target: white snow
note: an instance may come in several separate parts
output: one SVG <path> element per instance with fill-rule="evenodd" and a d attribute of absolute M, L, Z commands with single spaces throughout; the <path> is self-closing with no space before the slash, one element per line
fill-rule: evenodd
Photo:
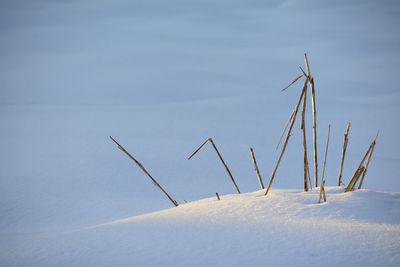
<path fill-rule="evenodd" d="M 311 191 L 272 189 L 266 198 L 263 190 L 252 193 L 224 195 L 219 202 L 216 197 L 195 201 L 165 210 L 63 232 L 34 233 L 14 235 L 13 242 L 1 242 L 0 250 L 3 266 L 214 266 L 400 266 L 400 194 L 363 190 L 345 193 L 343 188 L 326 187 L 327 203 L 317 204 L 318 192 L 317 188 Z M 5 240 L 3 233 L 1 240 Z"/>
<path fill-rule="evenodd" d="M 0 8 L 0 266 L 21 266 L 210 265 L 324 265 L 398 265 L 398 193 L 382 193 L 377 191 L 400 192 L 400 172 L 399 137 L 400 97 L 398 80 L 400 51 L 400 6 L 397 1 L 263 0 L 173 0 L 27 1 L 1 0 Z M 274 148 L 299 96 L 300 83 L 281 93 L 281 89 L 299 75 L 306 51 L 316 86 L 318 148 L 320 175 L 328 125 L 332 125 L 325 178 L 327 187 L 337 185 L 343 137 L 348 122 L 352 122 L 342 180 L 348 182 L 377 131 L 381 131 L 363 187 L 372 190 L 343 194 L 336 188 L 328 188 L 328 203 L 317 205 L 317 192 L 303 193 L 301 132 L 297 121 L 268 198 L 264 198 L 260 192 L 239 195 L 227 195 L 235 192 L 223 167 L 209 144 L 188 162 L 187 157 L 206 139 L 212 137 L 232 173 L 241 192 L 253 192 L 259 186 L 249 151 L 253 147 L 262 177 L 266 185 L 280 153 Z M 172 206 L 136 165 L 109 140 L 110 134 L 138 159 L 175 200 L 190 202 L 177 208 L 149 214 Z M 306 123 L 308 145 L 312 143 L 311 106 L 308 101 Z M 121 224 L 114 221 L 140 214 L 148 214 L 127 219 Z M 216 202 L 215 190 L 223 200 Z M 313 153 L 309 148 L 309 163 Z"/>

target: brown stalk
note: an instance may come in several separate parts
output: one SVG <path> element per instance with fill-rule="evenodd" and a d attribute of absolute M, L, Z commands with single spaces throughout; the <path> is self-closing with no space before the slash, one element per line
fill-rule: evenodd
<path fill-rule="evenodd" d="M 363 164 L 366 158 L 370 152 L 371 148 L 371 146 L 370 146 L 365 154 L 358 167 L 356 171 L 353 175 L 346 187 L 345 189 L 345 193 L 346 192 L 352 191 L 352 189 L 357 181 L 361 173 L 358 174 L 359 171 L 363 168 Z"/>
<path fill-rule="evenodd" d="M 287 129 L 287 128 L 292 120 L 294 115 L 294 111 L 293 111 L 289 119 L 286 124 L 284 129 L 282 133 L 278 143 L 276 147 L 276 151 L 278 149 L 284 135 Z"/>
<path fill-rule="evenodd" d="M 313 77 L 311 75 L 307 58 L 307 54 L 304 54 L 305 62 L 307 70 L 308 80 L 310 84 L 311 90 L 312 103 L 313 115 L 313 133 L 314 153 L 314 167 L 315 183 L 315 187 L 319 186 L 318 185 L 318 172 L 317 153 L 317 142 L 316 123 L 316 115 L 315 96 L 315 90 Z"/>
<path fill-rule="evenodd" d="M 280 91 L 282 92 L 288 88 L 292 85 L 302 77 L 304 76 L 302 75 L 299 76 L 293 80 L 290 84 Z"/>
<path fill-rule="evenodd" d="M 254 154 L 253 149 L 254 148 L 250 147 L 250 151 L 253 162 L 255 166 L 256 173 L 260 184 L 261 189 L 264 189 L 264 187 L 260 173 L 258 167 Z"/>
<path fill-rule="evenodd" d="M 324 161 L 323 169 L 321 179 L 320 192 L 319 196 L 318 203 L 320 203 L 321 198 L 321 194 L 323 191 L 324 196 L 324 200 L 326 203 L 326 199 L 324 187 L 325 182 L 324 180 L 324 176 L 326 164 L 327 155 L 329 142 L 330 134 L 330 126 L 329 124 L 328 133 L 327 141 L 326 145 Z"/>
<path fill-rule="evenodd" d="M 326 196 L 324 188 L 325 182 L 323 179 L 321 182 L 319 196 L 318 200 L 318 204 L 322 203 L 321 202 L 321 198 L 323 197 L 325 203 L 326 201 Z"/>
<path fill-rule="evenodd" d="M 307 176 L 308 178 L 308 164 L 307 149 L 306 138 L 305 119 L 306 104 L 307 88 L 307 81 L 305 84 L 305 88 L 302 110 L 301 125 L 303 140 L 303 151 L 304 171 L 304 191 L 308 191 L 309 190 L 308 181 Z M 311 188 L 311 183 L 310 186 Z"/>
<path fill-rule="evenodd" d="M 344 140 L 343 144 L 341 160 L 340 170 L 338 180 L 338 186 L 340 186 L 342 182 L 341 180 L 342 176 L 342 173 L 344 161 L 346 151 L 348 142 L 348 135 L 351 124 L 349 121 L 346 131 L 346 132 L 344 136 Z"/>
<path fill-rule="evenodd" d="M 161 186 L 147 171 L 132 155 L 128 152 L 114 139 L 110 136 L 110 138 L 118 147 L 121 150 L 138 165 L 152 181 L 154 185 L 158 187 L 168 198 L 175 206 L 178 206 L 178 203 L 169 196 L 169 195 Z"/>
<path fill-rule="evenodd" d="M 360 175 L 361 175 L 365 168 L 364 169 L 363 164 L 365 160 L 370 153 L 372 149 L 375 144 L 379 134 L 379 130 L 375 138 L 372 142 L 367 151 L 361 161 L 356 171 L 348 184 L 345 189 L 345 192 L 353 191 L 355 187 L 355 185 Z M 361 169 L 361 171 L 358 175 L 358 173 Z"/>
<path fill-rule="evenodd" d="M 308 158 L 307 161 L 307 170 L 309 185 L 309 190 L 312 190 L 312 186 L 310 173 L 309 169 Z"/>
<path fill-rule="evenodd" d="M 189 156 L 188 160 L 189 160 L 205 145 L 208 141 L 211 142 L 212 145 L 221 161 L 227 172 L 238 194 L 240 194 L 239 188 L 238 187 L 229 169 L 224 161 L 215 144 L 212 139 L 213 138 L 210 138 L 205 141 Z"/>
<path fill-rule="evenodd" d="M 364 166 L 360 166 L 356 171 L 346 187 L 345 192 L 354 191 L 355 185 L 357 182 L 360 176 L 363 172 L 365 169 L 365 167 Z"/>
<path fill-rule="evenodd" d="M 371 145 L 372 146 L 367 161 L 364 172 L 363 173 L 358 189 L 361 189 L 364 178 L 368 168 L 369 164 L 374 148 L 376 144 L 376 141 L 378 137 L 379 133 L 379 130 L 376 136 Z"/>
<path fill-rule="evenodd" d="M 297 104 L 296 105 L 293 114 L 293 118 L 289 129 L 287 135 L 281 152 L 273 172 L 268 185 L 265 195 L 267 195 L 272 183 L 274 178 L 280 162 L 285 151 L 289 139 L 291 135 L 291 131 L 293 127 L 296 117 L 301 101 L 303 98 L 305 91 L 306 85 L 308 80 L 306 79 L 305 83 L 304 83 L 302 91 L 299 99 Z"/>

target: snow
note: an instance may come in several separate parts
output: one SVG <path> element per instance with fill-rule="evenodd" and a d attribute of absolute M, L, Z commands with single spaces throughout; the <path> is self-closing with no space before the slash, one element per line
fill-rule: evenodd
<path fill-rule="evenodd" d="M 318 189 L 310 191 L 273 189 L 266 198 L 264 189 L 253 193 L 223 195 L 219 201 L 214 197 L 187 203 L 174 208 L 82 228 L 61 232 L 33 233 L 13 236 L 13 241 L 6 244 L 2 237 L 1 253 L 2 263 L 6 266 L 159 266 L 263 266 L 267 265 L 282 266 L 398 266 L 400 262 L 400 194 L 366 190 L 344 193 L 344 188 L 326 187 L 327 203 L 317 204 Z"/>
<path fill-rule="evenodd" d="M 43 265 L 113 265 L 111 261 L 156 265 L 159 260 L 174 266 L 176 256 L 182 263 L 205 258 L 201 263 L 212 265 L 239 264 L 252 258 L 256 264 L 268 265 L 268 261 L 287 265 L 290 258 L 322 259 L 324 255 L 338 256 L 326 264 L 342 261 L 364 261 L 360 254 L 351 257 L 349 250 L 365 250 L 371 265 L 398 263 L 392 252 L 398 248 L 391 240 L 398 236 L 391 229 L 399 222 L 395 204 L 398 193 L 381 193 L 377 191 L 400 192 L 400 146 L 398 118 L 400 114 L 398 76 L 400 5 L 395 1 L 321 1 L 307 0 L 267 1 L 205 0 L 91 1 L 25 1 L 3 0 L 0 4 L 0 237 L 1 250 L 0 265 L 22 266 Z M 249 151 L 253 147 L 263 180 L 266 185 L 280 153 L 275 148 L 282 130 L 299 96 L 300 83 L 281 93 L 281 89 L 300 74 L 298 66 L 304 66 L 303 55 L 306 51 L 316 86 L 318 152 L 321 175 L 327 128 L 331 124 L 331 136 L 325 176 L 327 186 L 337 185 L 343 137 L 348 121 L 352 123 L 342 181 L 348 182 L 377 131 L 381 130 L 363 186 L 372 191 L 359 191 L 345 195 L 329 188 L 328 203 L 316 206 L 315 191 L 306 194 L 298 191 L 303 185 L 301 131 L 297 122 L 272 186 L 270 198 L 266 200 L 257 193 L 228 196 L 235 191 L 215 152 L 208 144 L 188 162 L 187 157 L 207 138 L 212 137 L 242 192 L 253 192 L 259 186 Z M 110 139 L 110 135 L 126 148 L 180 204 L 184 198 L 190 203 L 160 214 L 179 213 L 157 219 L 136 219 L 129 223 L 85 229 L 92 226 L 170 208 L 171 204 L 128 157 L 121 152 Z M 311 106 L 309 101 L 306 120 L 308 145 L 312 141 Z M 254 203 L 270 213 L 251 214 L 237 207 L 252 208 Z M 235 217 L 234 222 L 227 221 L 212 207 L 221 205 L 225 218 Z M 315 241 L 318 246 L 299 248 L 300 241 Z M 202 202 L 212 203 L 209 208 L 196 211 L 195 206 Z M 380 233 L 377 244 L 370 243 L 372 233 Z M 176 240 L 175 245 L 165 245 L 160 238 Z M 303 196 L 287 203 L 294 191 Z M 215 204 L 216 190 L 224 200 Z M 189 219 L 179 212 L 191 213 L 187 207 L 195 213 Z M 345 231 L 351 231 L 357 238 L 352 241 Z M 322 231 L 309 230 L 315 223 Z M 332 232 L 344 220 L 336 236 Z M 389 227 L 389 236 L 384 235 L 383 227 Z M 156 258 L 151 246 L 159 251 Z M 352 209 L 343 208 L 360 203 Z M 313 153 L 309 148 L 309 163 Z"/>

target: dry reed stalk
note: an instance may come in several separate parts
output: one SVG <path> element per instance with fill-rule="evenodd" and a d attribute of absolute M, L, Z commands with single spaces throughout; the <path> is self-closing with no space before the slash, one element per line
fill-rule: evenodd
<path fill-rule="evenodd" d="M 273 172 L 270 179 L 269 183 L 266 190 L 265 195 L 267 195 L 272 183 L 274 178 L 280 162 L 284 153 L 289 139 L 291 135 L 291 131 L 293 127 L 296 117 L 299 107 L 304 95 L 306 86 L 308 79 L 306 79 L 305 83 L 304 83 L 302 91 L 299 99 L 298 102 L 295 107 L 293 114 L 293 118 L 289 129 L 287 135 L 281 152 Z"/>
<path fill-rule="evenodd" d="M 312 190 L 312 186 L 310 173 L 309 169 L 308 158 L 307 161 L 307 170 L 309 185 L 309 190 Z"/>
<path fill-rule="evenodd" d="M 346 151 L 348 142 L 348 135 L 351 124 L 349 121 L 346 131 L 346 132 L 344 136 L 344 140 L 342 150 L 341 162 L 339 175 L 338 180 L 338 186 L 340 186 L 342 182 L 341 180 L 342 176 L 342 173 L 344 161 Z"/>
<path fill-rule="evenodd" d="M 212 139 L 213 138 L 210 138 L 205 141 L 189 156 L 188 160 L 190 160 L 205 144 L 209 141 L 212 145 L 217 154 L 226 170 L 238 194 L 240 194 L 239 188 L 238 187 L 229 169 L 224 161 L 215 144 Z"/>
<path fill-rule="evenodd" d="M 178 206 L 178 203 L 169 196 L 169 195 L 161 186 L 147 171 L 132 155 L 128 152 L 114 139 L 110 136 L 110 138 L 118 147 L 121 150 L 138 165 L 152 181 L 154 185 L 158 187 L 168 198 L 175 206 Z"/>
<path fill-rule="evenodd" d="M 371 145 L 372 146 L 367 161 L 364 172 L 363 173 L 358 189 L 361 189 L 364 178 L 368 168 L 369 164 L 374 148 L 376 144 L 376 141 L 378 137 L 379 133 L 379 130 L 376 136 Z"/>
<path fill-rule="evenodd" d="M 328 148 L 330 136 L 330 126 L 329 124 L 328 131 L 328 135 L 327 139 L 325 152 L 324 161 L 323 169 L 321 179 L 320 192 L 319 196 L 318 203 L 320 203 L 321 195 L 322 191 L 324 195 L 324 200 L 326 203 L 326 199 L 324 187 L 325 182 L 324 180 L 324 176 L 326 165 L 326 163 Z"/>
<path fill-rule="evenodd" d="M 261 189 L 264 189 L 264 187 L 260 173 L 258 167 L 254 154 L 253 149 L 254 148 L 250 147 L 250 151 L 253 162 L 255 166 L 256 173 L 260 184 Z"/>
<path fill-rule="evenodd" d="M 345 192 L 354 191 L 355 185 L 357 182 L 360 176 L 363 172 L 365 169 L 365 167 L 364 166 L 360 166 L 356 171 L 353 176 L 350 180 L 348 184 L 345 189 Z"/>
<path fill-rule="evenodd" d="M 312 101 L 313 119 L 313 133 L 314 153 L 314 167 L 315 183 L 315 187 L 319 186 L 318 185 L 318 173 L 317 152 L 317 143 L 316 122 L 316 115 L 315 94 L 315 90 L 313 77 L 311 75 L 307 58 L 307 54 L 304 54 L 305 62 L 307 70 L 308 80 L 310 84 Z"/>
<path fill-rule="evenodd" d="M 350 191 L 354 191 L 356 183 L 357 183 L 360 177 L 365 171 L 365 166 L 362 166 L 357 175 L 356 176 L 356 177 L 353 183 L 352 182 L 352 187 L 351 187 Z"/>
<path fill-rule="evenodd" d="M 288 88 L 301 78 L 303 75 L 299 75 L 301 76 L 296 77 L 290 84 L 280 91 L 282 92 Z"/>
<path fill-rule="evenodd" d="M 363 164 L 369 154 L 370 154 L 371 150 L 375 143 L 378 137 L 379 133 L 379 130 L 375 138 L 372 142 L 368 149 L 364 155 L 357 169 L 352 178 L 348 184 L 345 189 L 345 192 L 352 191 L 352 189 L 354 189 L 356 183 L 359 177 L 359 175 L 356 180 L 355 178 L 357 173 L 363 166 Z M 362 173 L 358 174 L 361 175 L 361 174 Z"/>
<path fill-rule="evenodd" d="M 307 149 L 306 138 L 305 119 L 306 104 L 307 90 L 307 83 L 305 83 L 305 90 L 303 98 L 302 114 L 301 121 L 301 125 L 303 140 L 303 149 L 304 177 L 304 191 L 308 191 L 309 190 L 308 183 L 308 179 L 307 179 L 309 171 L 308 170 L 308 162 Z M 310 186 L 311 188 L 311 184 L 310 182 Z"/>
<path fill-rule="evenodd" d="M 308 76 L 302 68 L 300 65 L 299 67 L 302 72 L 304 77 L 308 77 Z"/>
<path fill-rule="evenodd" d="M 354 188 L 354 186 L 358 179 L 361 174 L 361 173 L 364 169 L 365 168 L 361 165 L 360 165 L 355 172 L 347 185 L 345 189 L 345 193 L 346 192 L 352 191 L 352 188 Z M 366 152 L 368 153 L 371 151 L 369 150 Z"/>
<path fill-rule="evenodd" d="M 286 131 L 286 130 L 293 118 L 295 110 L 294 112 L 294 109 L 288 121 L 287 122 L 283 131 L 276 147 L 276 151 L 278 149 L 284 135 Z"/>
<path fill-rule="evenodd" d="M 324 188 L 325 182 L 324 180 L 321 180 L 320 190 L 318 200 L 318 204 L 322 203 L 321 202 L 321 198 L 323 197 L 325 203 L 326 201 L 326 196 Z"/>

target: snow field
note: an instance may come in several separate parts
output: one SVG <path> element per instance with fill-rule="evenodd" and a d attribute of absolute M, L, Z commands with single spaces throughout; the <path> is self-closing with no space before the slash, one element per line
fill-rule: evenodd
<path fill-rule="evenodd" d="M 224 195 L 219 202 L 215 197 L 183 204 L 178 207 L 101 224 L 66 232 L 29 234 L 21 237 L 26 242 L 18 242 L 18 238 L 4 251 L 3 243 L 2 258 L 7 260 L 7 266 L 107 266 L 245 266 L 307 266 L 311 264 L 317 266 L 397 266 L 400 262 L 400 194 L 362 190 L 343 194 L 343 188 L 326 187 L 328 202 L 317 205 L 318 189 L 310 191 L 273 189 L 266 198 L 263 190 L 252 193 Z"/>

